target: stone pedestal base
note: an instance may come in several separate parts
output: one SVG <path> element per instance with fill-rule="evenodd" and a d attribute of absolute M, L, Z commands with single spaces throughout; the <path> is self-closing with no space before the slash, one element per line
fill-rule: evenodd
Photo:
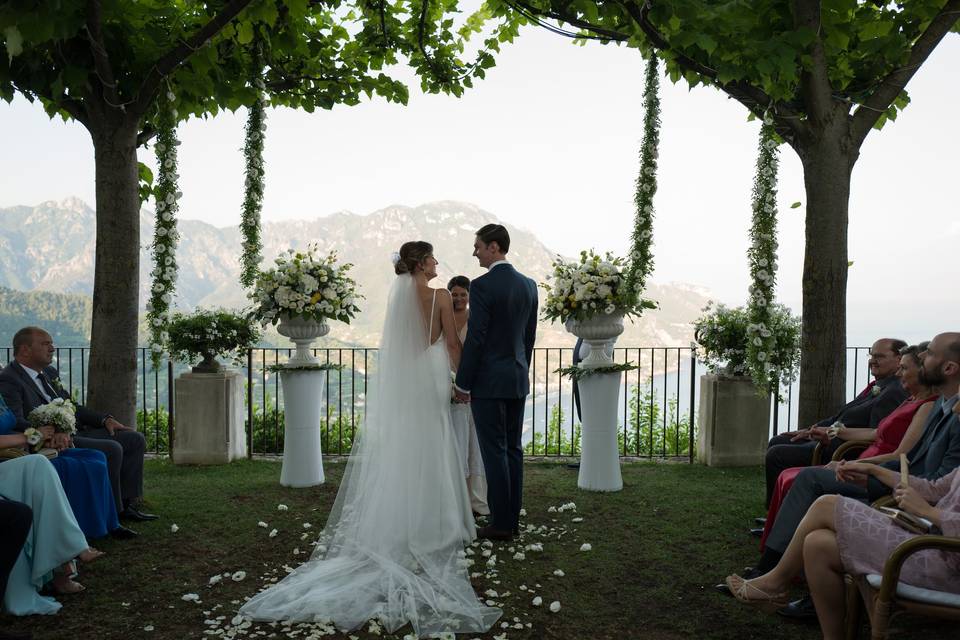
<path fill-rule="evenodd" d="M 746 377 L 736 377 L 705 375 L 701 377 L 699 413 L 699 438 L 697 444 L 697 457 L 699 462 L 711 466 L 750 466 L 762 464 L 769 436 L 769 422 L 770 402 L 769 397 L 759 395 L 751 379 Z"/>
<path fill-rule="evenodd" d="M 244 428 L 243 377 L 239 372 L 227 370 L 219 373 L 184 373 L 175 380 L 175 405 L 176 409 L 175 430 L 172 457 L 175 464 L 198 464 L 203 465 L 224 464 L 247 455 L 247 443 Z"/>
<path fill-rule="evenodd" d="M 325 388 L 324 377 L 328 372 L 319 370 L 299 370 L 293 369 L 279 373 L 284 396 L 284 450 L 281 474 L 281 485 L 295 488 L 319 485 L 325 481 L 321 451 L 321 410 Z"/>
<path fill-rule="evenodd" d="M 581 445 L 581 456 L 577 487 L 587 490 L 612 492 L 621 490 L 623 485 L 622 480 L 618 446 L 617 403 L 622 373 L 603 373 L 581 378 L 578 383 L 580 393 L 582 414 Z"/>

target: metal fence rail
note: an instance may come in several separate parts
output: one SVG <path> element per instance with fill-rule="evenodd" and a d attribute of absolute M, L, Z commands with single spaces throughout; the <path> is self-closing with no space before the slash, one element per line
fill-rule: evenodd
<path fill-rule="evenodd" d="M 621 457 L 693 459 L 697 433 L 697 407 L 699 399 L 699 376 L 707 371 L 691 347 L 623 347 L 614 349 L 614 362 L 631 362 L 639 368 L 622 373 L 618 410 L 618 437 Z M 525 410 L 524 445 L 527 454 L 541 456 L 579 456 L 580 424 L 571 380 L 557 371 L 572 364 L 573 348 L 536 347 L 531 365 L 531 390 Z M 324 454 L 348 455 L 357 429 L 362 425 L 369 379 L 377 364 L 377 348 L 322 348 L 313 350 L 320 361 L 340 365 L 342 369 L 329 371 L 323 388 L 322 443 Z M 277 348 L 257 348 L 249 350 L 240 368 L 245 378 L 246 430 L 250 455 L 277 455 L 283 452 L 283 394 L 278 375 L 267 368 L 287 361 L 293 349 Z M 168 453 L 175 431 L 174 379 L 189 367 L 170 361 L 153 370 L 147 348 L 139 348 L 137 356 L 137 426 L 147 437 L 149 450 L 159 454 Z M 53 364 L 59 369 L 62 383 L 79 403 L 85 401 L 89 347 L 57 347 Z M 770 433 L 774 434 L 796 427 L 796 383 L 782 390 L 783 402 L 771 401 Z M 847 396 L 853 397 L 869 380 L 867 347 L 847 348 Z M 12 348 L 5 348 L 5 362 L 12 359 Z"/>

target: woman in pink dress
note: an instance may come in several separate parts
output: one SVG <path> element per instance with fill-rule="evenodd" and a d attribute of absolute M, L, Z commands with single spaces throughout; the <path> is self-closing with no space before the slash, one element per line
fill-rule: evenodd
<path fill-rule="evenodd" d="M 774 569 L 758 578 L 746 580 L 737 575 L 727 576 L 726 583 L 737 599 L 747 603 L 785 602 L 791 582 L 803 570 L 811 591 L 824 640 L 843 638 L 844 610 L 844 573 L 859 575 L 871 573 L 880 574 L 892 551 L 903 542 L 916 536 L 879 511 L 854 499 L 836 495 L 824 495 L 817 500 L 804 517 L 780 561 Z M 845 462 L 839 465 L 844 476 L 873 476 L 894 490 L 894 497 L 900 509 L 933 522 L 934 533 L 960 538 L 960 468 L 933 482 L 910 476 L 907 487 L 899 487 L 901 474 L 878 465 L 860 462 Z M 900 581 L 919 587 L 960 594 L 960 555 L 929 548 L 911 555 L 901 568 Z M 960 415 L 959 404 L 953 408 Z"/>
<path fill-rule="evenodd" d="M 845 440 L 873 440 L 873 444 L 863 451 L 858 457 L 859 461 L 877 464 L 898 458 L 900 454 L 909 452 L 920 438 L 937 394 L 921 381 L 919 355 L 926 347 L 926 343 L 904 347 L 901 351 L 900 365 L 896 373 L 903 386 L 910 395 L 904 402 L 879 423 L 876 429 L 864 428 L 841 428 L 836 437 Z M 768 510 L 761 540 L 761 552 L 776 519 L 780 507 L 796 477 L 806 467 L 794 467 L 785 470 L 779 475 Z M 825 467 L 835 469 L 838 463 L 830 462 Z"/>

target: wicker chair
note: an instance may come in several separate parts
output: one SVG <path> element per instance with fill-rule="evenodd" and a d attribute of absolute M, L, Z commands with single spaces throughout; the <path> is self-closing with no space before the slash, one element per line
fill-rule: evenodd
<path fill-rule="evenodd" d="M 921 535 L 903 542 L 893 551 L 885 564 L 882 575 L 872 574 L 856 578 L 845 576 L 847 613 L 845 633 L 847 640 L 857 640 L 864 604 L 869 616 L 872 640 L 884 640 L 888 638 L 890 620 L 898 613 L 905 612 L 944 619 L 960 621 L 960 595 L 916 587 L 898 583 L 902 565 L 912 554 L 925 549 L 939 549 L 960 553 L 960 539 L 937 535 Z"/>
<path fill-rule="evenodd" d="M 838 461 L 844 459 L 851 459 L 847 457 L 851 452 L 865 450 L 874 443 L 870 440 L 851 440 L 843 443 L 834 453 L 832 457 L 832 461 Z M 811 466 L 818 466 L 824 463 L 821 462 L 823 451 L 823 443 L 818 442 L 813 452 L 811 462 Z"/>

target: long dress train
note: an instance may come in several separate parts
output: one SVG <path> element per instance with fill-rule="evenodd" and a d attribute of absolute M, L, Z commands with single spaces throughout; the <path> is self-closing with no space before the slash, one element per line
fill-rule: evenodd
<path fill-rule="evenodd" d="M 429 332 L 420 309 L 413 277 L 399 274 L 389 294 L 377 371 L 372 374 L 367 413 L 352 450 L 333 509 L 311 559 L 281 581 L 256 595 L 240 609 L 241 615 L 258 620 L 309 621 L 328 620 L 345 631 L 377 618 L 390 633 L 409 623 L 418 635 L 446 632 L 484 632 L 503 614 L 500 609 L 483 606 L 474 592 L 468 576 L 464 545 L 475 539 L 475 530 L 450 418 L 449 358 L 441 339 L 429 345 Z"/>

